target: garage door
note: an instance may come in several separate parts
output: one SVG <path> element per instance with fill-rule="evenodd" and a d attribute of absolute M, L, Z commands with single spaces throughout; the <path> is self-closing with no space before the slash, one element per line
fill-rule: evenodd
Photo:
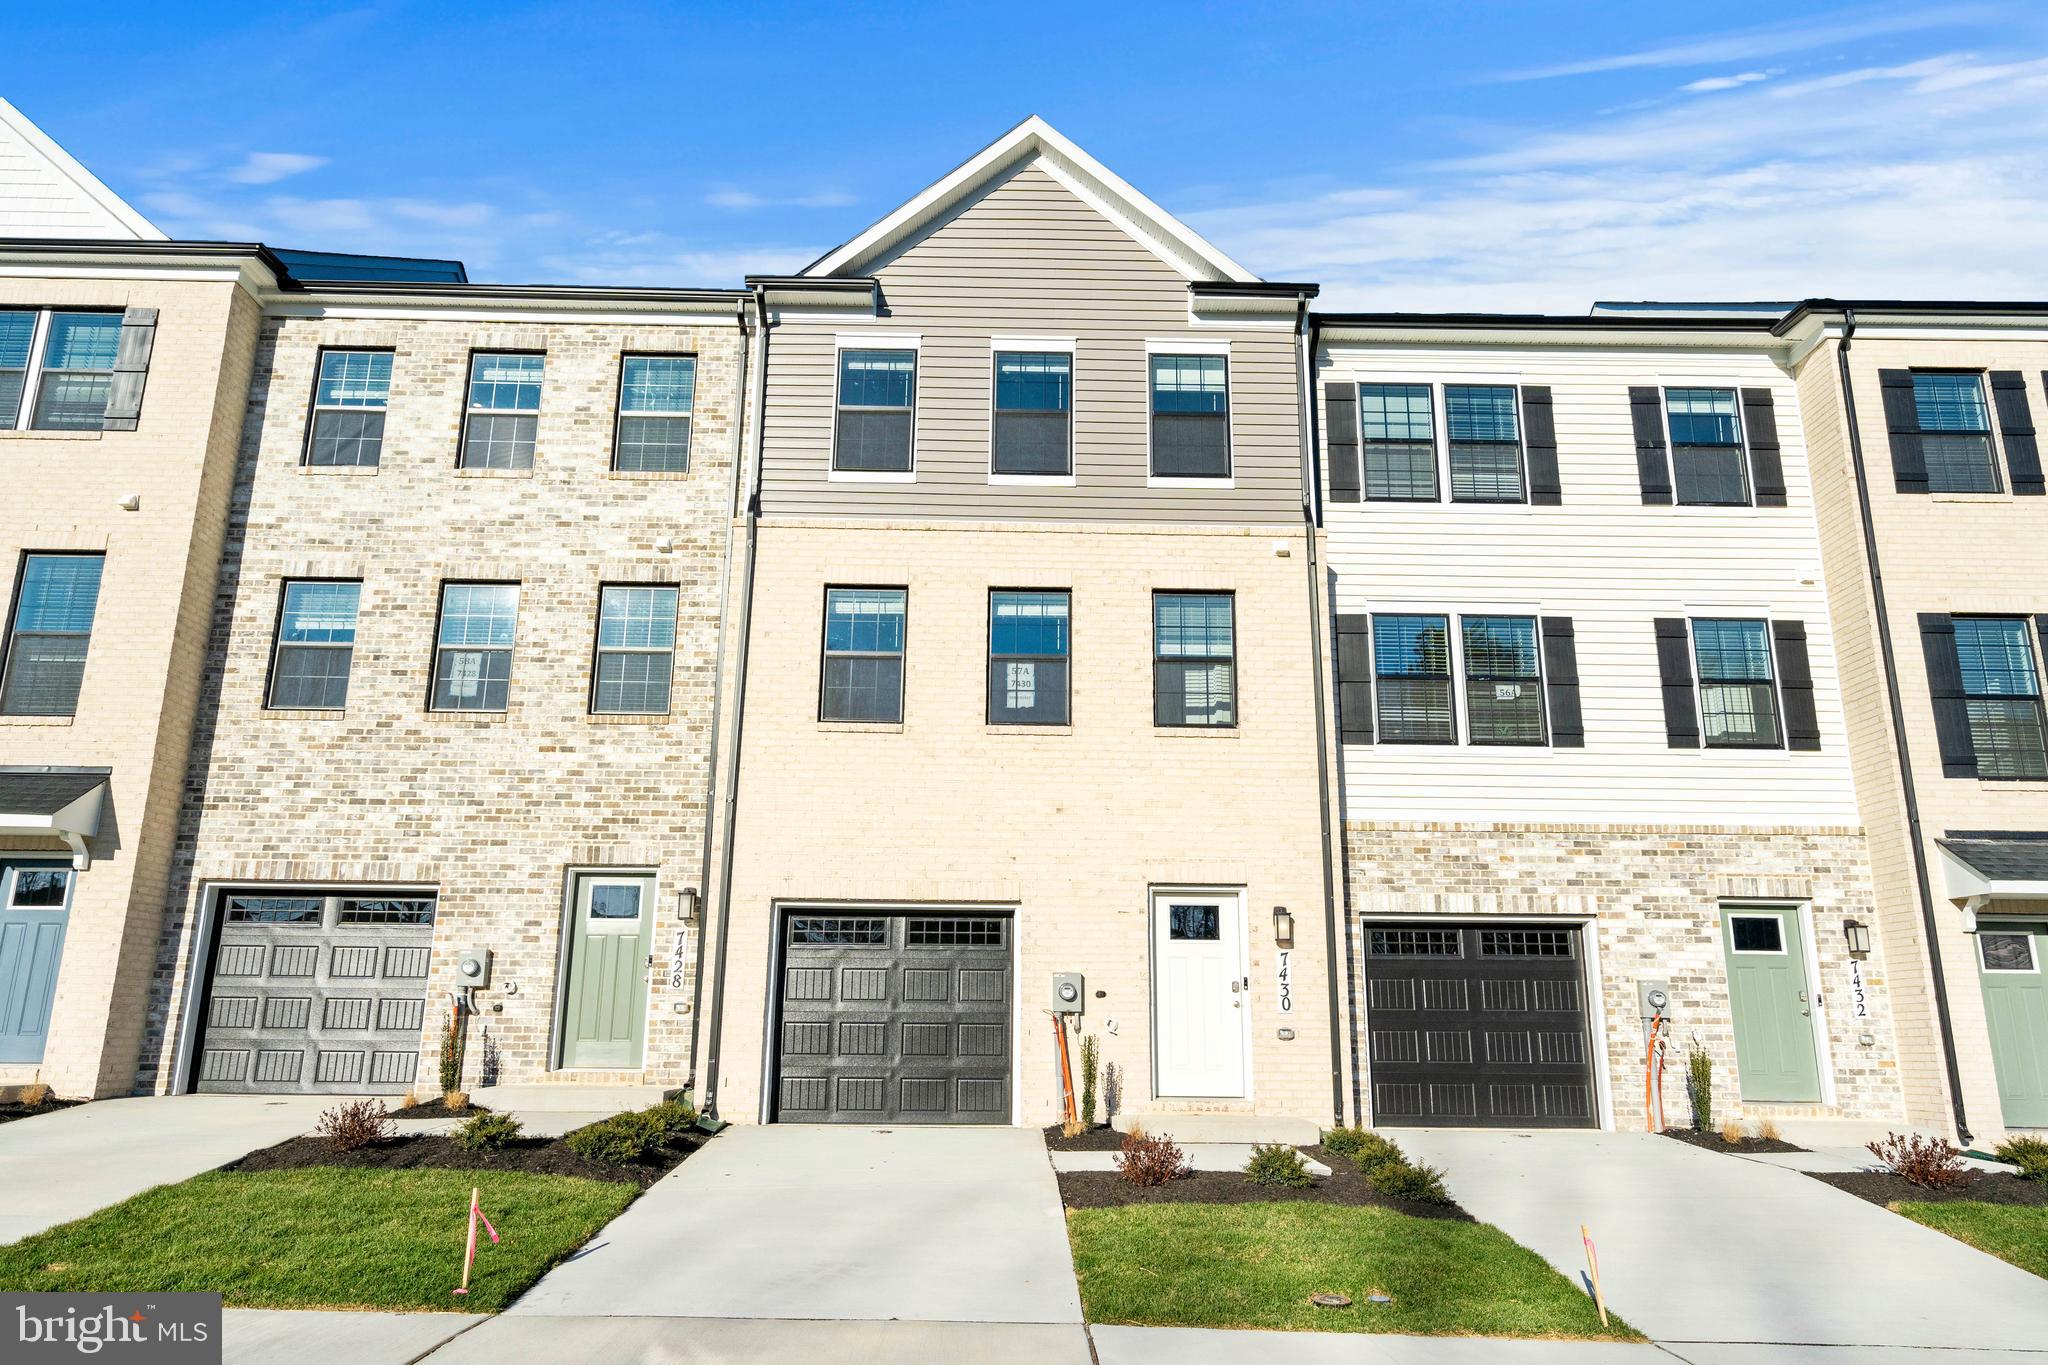
<path fill-rule="evenodd" d="M 785 1122 L 878 1123 L 1008 1123 L 1010 1115 L 1012 923 L 1006 916 L 962 914 L 799 915 L 784 919 L 775 1118 Z"/>
<path fill-rule="evenodd" d="M 1368 924 L 1364 927 L 1369 1079 L 1374 1123 L 1387 1126 L 1592 1127 L 1596 1113 L 1580 933 L 1576 928 L 1492 923 L 1455 925 Z"/>
<path fill-rule="evenodd" d="M 194 1081 L 199 1091 L 251 1093 L 402 1093 L 412 1088 L 419 1060 L 435 905 L 432 897 L 289 893 L 224 893 Z"/>

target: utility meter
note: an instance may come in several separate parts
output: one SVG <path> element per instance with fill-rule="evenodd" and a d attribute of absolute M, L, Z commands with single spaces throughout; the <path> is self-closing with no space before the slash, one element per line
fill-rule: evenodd
<path fill-rule="evenodd" d="M 1641 981 L 1639 985 L 1640 1007 L 1642 1016 L 1647 1019 L 1661 1014 L 1668 1019 L 1672 1013 L 1671 995 L 1668 981 Z"/>
<path fill-rule="evenodd" d="M 1053 978 L 1053 1010 L 1058 1013 L 1081 1014 L 1083 1007 L 1084 981 L 1081 973 L 1054 973 Z"/>
<path fill-rule="evenodd" d="M 467 948 L 459 955 L 456 968 L 458 986 L 469 988 L 481 988 L 489 985 L 493 953 L 486 947 Z"/>

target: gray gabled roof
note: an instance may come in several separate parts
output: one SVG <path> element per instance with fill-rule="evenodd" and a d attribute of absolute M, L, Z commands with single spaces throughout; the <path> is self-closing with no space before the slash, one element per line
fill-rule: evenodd
<path fill-rule="evenodd" d="M 2048 833 L 1986 832 L 1959 832 L 1937 840 L 1940 847 L 1990 882 L 2027 882 L 2048 881 Z"/>

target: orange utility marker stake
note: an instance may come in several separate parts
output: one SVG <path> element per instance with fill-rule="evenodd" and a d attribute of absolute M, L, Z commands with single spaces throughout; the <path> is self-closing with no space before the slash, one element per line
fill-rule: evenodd
<path fill-rule="evenodd" d="M 494 1227 L 482 1213 L 479 1201 L 479 1187 L 473 1187 L 469 1215 L 466 1246 L 461 1286 L 452 1291 L 456 1295 L 467 1295 L 471 1271 L 477 1247 L 477 1229 L 480 1221 L 494 1244 L 500 1241 Z"/>
<path fill-rule="evenodd" d="M 1608 1325 L 1608 1317 L 1601 1285 L 1595 1245 L 1586 1226 L 1581 1224 L 1581 1235 L 1589 1266 L 1589 1271 L 1596 1305 L 1603 1328 Z"/>

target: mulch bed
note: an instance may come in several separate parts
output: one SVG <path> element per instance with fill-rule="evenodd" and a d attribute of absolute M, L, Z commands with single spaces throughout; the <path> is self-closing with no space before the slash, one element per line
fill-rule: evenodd
<path fill-rule="evenodd" d="M 348 1152 L 338 1152 L 329 1140 L 316 1136 L 301 1136 L 252 1153 L 221 1169 L 240 1173 L 326 1167 L 365 1169 L 436 1169 L 525 1172 L 637 1184 L 644 1189 L 657 1181 L 701 1147 L 708 1138 L 687 1135 L 640 1164 L 614 1165 L 581 1158 L 560 1139 L 519 1139 L 496 1151 L 470 1151 L 446 1136 L 411 1135 Z"/>
<path fill-rule="evenodd" d="M 1689 1128 L 1667 1128 L 1661 1131 L 1663 1136 L 1709 1150 L 1735 1154 L 1780 1153 L 1799 1153 L 1809 1150 L 1780 1139 L 1756 1137 L 1746 1137 L 1735 1143 L 1728 1142 L 1717 1132 L 1697 1132 Z"/>
<path fill-rule="evenodd" d="M 34 1106 L 28 1106 L 13 1102 L 0 1103 L 0 1123 L 42 1115 L 87 1102 L 82 1100 L 53 1099 Z"/>
<path fill-rule="evenodd" d="M 465 1109 L 457 1110 L 449 1109 L 439 1097 L 390 1111 L 390 1117 L 404 1119 L 467 1118 L 482 1113 L 493 1112 L 484 1106 L 472 1104 Z"/>
<path fill-rule="evenodd" d="M 1979 1172 L 1962 1185 L 1938 1189 L 1922 1187 L 1884 1170 L 1859 1172 L 1807 1172 L 1815 1178 L 1872 1203 L 1886 1206 L 1901 1202 L 1978 1202 L 2007 1205 L 2048 1206 L 2048 1186 L 2008 1173 Z"/>
<path fill-rule="evenodd" d="M 1062 1137 L 1061 1125 L 1054 1124 L 1042 1131 L 1048 1150 L 1062 1152 L 1119 1151 L 1125 1134 L 1106 1125 L 1087 1129 L 1072 1139 Z"/>
<path fill-rule="evenodd" d="M 1243 1204 L 1248 1203 L 1301 1202 L 1377 1207 L 1422 1219 L 1474 1222 L 1473 1217 L 1455 1203 L 1441 1205 L 1386 1197 L 1373 1192 L 1353 1162 L 1325 1151 L 1318 1145 L 1298 1149 L 1330 1167 L 1332 1173 L 1307 1189 L 1257 1184 L 1240 1172 L 1197 1171 L 1184 1178 L 1158 1186 L 1132 1185 L 1114 1171 L 1060 1172 L 1057 1177 L 1063 1203 L 1069 1208 L 1097 1208 L 1175 1203 Z"/>

